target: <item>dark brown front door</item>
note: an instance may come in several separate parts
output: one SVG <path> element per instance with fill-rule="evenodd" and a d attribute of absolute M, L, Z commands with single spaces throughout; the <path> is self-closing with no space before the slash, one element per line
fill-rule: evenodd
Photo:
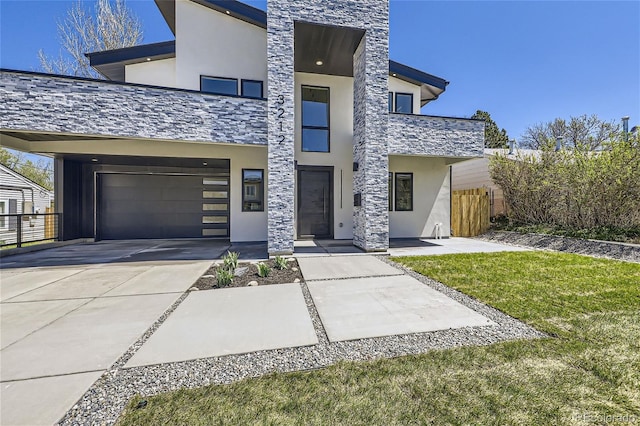
<path fill-rule="evenodd" d="M 333 167 L 307 166 L 298 166 L 298 209 L 297 214 L 298 234 L 298 238 L 333 238 Z"/>

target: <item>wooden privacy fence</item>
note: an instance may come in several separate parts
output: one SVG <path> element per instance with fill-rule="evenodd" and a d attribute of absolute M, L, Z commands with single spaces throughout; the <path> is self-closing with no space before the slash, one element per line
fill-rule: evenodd
<path fill-rule="evenodd" d="M 452 191 L 451 198 L 451 229 L 453 236 L 464 237 L 470 237 L 479 235 L 487 231 L 489 227 L 490 209 L 490 202 L 487 188 L 477 188 L 464 190 Z"/>
<path fill-rule="evenodd" d="M 56 228 L 57 224 L 56 223 L 56 217 L 52 215 L 53 216 L 45 216 L 44 233 L 44 239 L 52 239 L 56 238 L 57 233 Z M 45 211 L 48 214 L 53 212 L 53 208 L 47 207 Z"/>

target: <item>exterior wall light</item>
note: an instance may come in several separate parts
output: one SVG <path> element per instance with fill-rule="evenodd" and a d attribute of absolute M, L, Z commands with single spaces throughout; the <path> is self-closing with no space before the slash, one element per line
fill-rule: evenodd
<path fill-rule="evenodd" d="M 318 66 L 322 66 L 323 65 L 323 61 L 322 60 L 318 60 L 314 63 Z"/>

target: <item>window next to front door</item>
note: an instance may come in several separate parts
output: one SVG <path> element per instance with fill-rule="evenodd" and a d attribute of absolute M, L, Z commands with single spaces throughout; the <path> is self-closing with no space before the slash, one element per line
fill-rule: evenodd
<path fill-rule="evenodd" d="M 329 88 L 325 87 L 302 86 L 302 151 L 309 152 L 330 152 L 330 147 L 329 108 Z"/>
<path fill-rule="evenodd" d="M 264 211 L 264 170 L 260 169 L 242 169 L 243 177 L 243 197 L 242 210 L 243 212 Z"/>
<path fill-rule="evenodd" d="M 413 211 L 413 173 L 395 173 L 395 211 Z"/>

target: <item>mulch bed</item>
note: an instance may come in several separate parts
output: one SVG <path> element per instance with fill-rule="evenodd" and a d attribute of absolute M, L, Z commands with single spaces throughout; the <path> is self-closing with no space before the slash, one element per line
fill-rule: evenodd
<path fill-rule="evenodd" d="M 259 277 L 257 265 L 253 263 L 239 263 L 236 272 L 240 276 L 235 276 L 231 284 L 227 287 L 219 287 L 216 278 L 216 270 L 222 265 L 214 265 L 201 276 L 193 286 L 201 290 L 208 290 L 220 288 L 241 287 L 246 287 L 251 281 L 255 281 L 260 285 L 282 284 L 287 283 L 294 283 L 296 279 L 304 281 L 303 277 L 299 269 L 298 263 L 295 259 L 287 263 L 287 269 L 279 270 L 275 268 L 275 262 L 272 260 L 264 261 L 271 269 L 270 274 L 266 277 Z M 242 274 L 242 268 L 248 268 Z"/>

